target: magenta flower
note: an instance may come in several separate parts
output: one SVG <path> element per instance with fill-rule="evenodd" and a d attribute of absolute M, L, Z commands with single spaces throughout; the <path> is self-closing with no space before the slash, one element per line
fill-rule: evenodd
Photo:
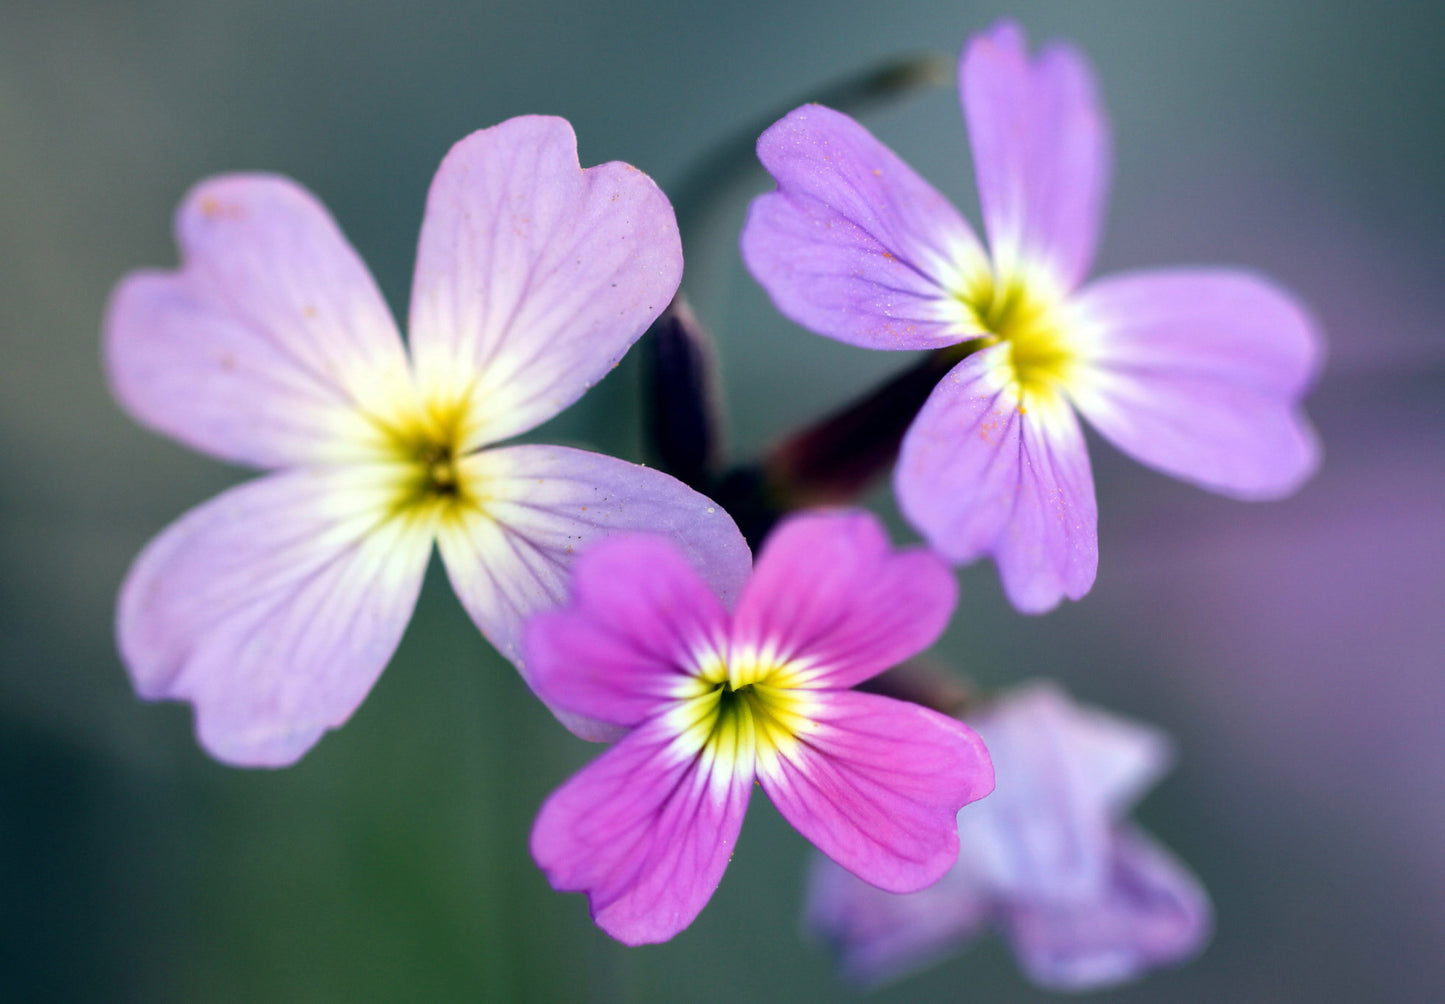
<path fill-rule="evenodd" d="M 1151 727 L 1078 705 L 1052 684 L 1033 684 L 1018 688 L 972 720 L 993 756 L 999 785 L 991 797 L 959 814 L 960 855 L 955 866 L 936 886 L 908 896 L 889 896 L 820 859 L 811 875 L 807 924 L 833 944 L 847 973 L 864 983 L 877 983 L 918 967 L 976 937 L 991 923 L 1002 929 L 1029 978 L 1054 990 L 1088 990 L 1130 980 L 1153 968 L 1181 962 L 1198 952 L 1209 936 L 1212 916 L 1208 898 L 1196 879 L 1167 852 L 1125 818 L 1135 802 L 1164 774 L 1172 754 L 1167 737 Z"/>
<path fill-rule="evenodd" d="M 270 472 L 191 511 L 149 544 L 130 570 L 118 603 L 118 645 L 140 695 L 193 702 L 200 742 L 217 758 L 241 765 L 288 765 L 353 712 L 392 655 L 413 609 L 434 540 L 463 605 L 487 638 L 520 667 L 520 628 L 526 616 L 561 601 L 573 551 L 608 533 L 644 527 L 668 533 L 724 595 L 746 578 L 750 556 L 734 525 L 704 498 L 660 473 L 576 449 L 532 445 L 482 449 L 532 428 L 567 407 L 608 371 L 668 302 L 681 279 L 681 248 L 671 205 L 647 176 L 620 162 L 581 170 L 571 127 L 561 119 L 523 116 L 458 142 L 444 160 L 429 192 L 412 294 L 408 348 L 365 266 L 315 197 L 284 177 L 228 175 L 203 182 L 184 200 L 175 222 L 184 263 L 178 272 L 142 272 L 123 279 L 112 296 L 103 337 L 114 395 L 141 422 L 209 454 Z M 567 719 L 584 733 L 597 724 Z"/>
<path fill-rule="evenodd" d="M 532 832 L 532 854 L 557 890 L 587 892 L 596 924 L 629 945 L 667 940 L 689 925 L 711 896 L 731 855 L 755 779 L 787 820 L 828 856 L 862 879 L 898 893 L 923 888 L 945 873 L 957 856 L 956 810 L 990 792 L 994 778 L 986 748 L 966 725 L 920 706 L 848 689 L 928 646 L 941 632 L 954 605 L 956 586 L 945 565 L 925 550 L 893 552 L 877 520 L 861 512 L 796 516 L 774 531 L 733 612 L 666 540 L 644 537 L 605 542 L 578 561 L 570 608 L 538 616 L 526 628 L 526 649 L 538 692 L 559 707 L 629 729 L 627 736 L 555 792 L 543 805 Z"/>
<path fill-rule="evenodd" d="M 969 42 L 959 66 L 959 84 L 973 150 L 988 251 L 949 202 L 851 118 L 817 105 L 798 108 L 762 134 L 757 152 L 779 187 L 754 201 L 741 239 L 744 261 L 784 315 L 818 333 L 878 350 L 954 348 L 961 360 L 938 385 L 903 439 L 894 485 L 903 513 L 937 551 L 956 563 L 992 555 L 1009 598 L 1021 610 L 1038 613 L 1089 591 L 1097 568 L 1097 514 L 1090 466 L 1076 410 L 1118 447 L 1144 463 L 1222 494 L 1248 499 L 1278 497 L 1295 489 L 1316 465 L 1317 444 L 1298 406 L 1319 354 L 1319 339 L 1309 318 L 1287 294 L 1259 276 L 1218 267 L 1144 271 L 1082 285 L 1099 234 L 1110 147 L 1089 68 L 1076 51 L 1056 44 L 1031 61 L 1022 30 L 1007 21 Z"/>

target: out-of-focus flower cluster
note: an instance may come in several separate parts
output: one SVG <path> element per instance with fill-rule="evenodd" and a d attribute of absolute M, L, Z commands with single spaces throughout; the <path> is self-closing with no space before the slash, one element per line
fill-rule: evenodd
<path fill-rule="evenodd" d="M 1131 808 L 1166 771 L 1173 751 L 1160 731 L 1100 710 L 1076 705 L 1054 685 L 1035 683 L 1010 691 L 969 719 L 987 744 L 998 776 L 996 794 L 959 814 L 961 852 L 954 868 L 930 889 L 904 896 L 889 895 L 820 858 L 811 875 L 807 913 L 809 927 L 834 946 L 846 971 L 860 983 L 878 983 L 953 951 L 994 926 L 1006 936 L 1025 971 L 1042 986 L 1081 991 L 1132 979 L 1157 966 L 1177 962 L 1196 953 L 1212 927 L 1209 900 L 1197 880 L 1152 838 L 1126 819 Z"/>

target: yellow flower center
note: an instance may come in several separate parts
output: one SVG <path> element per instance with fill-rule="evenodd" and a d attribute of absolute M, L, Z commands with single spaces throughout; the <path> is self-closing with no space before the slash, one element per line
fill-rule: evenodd
<path fill-rule="evenodd" d="M 1063 331 L 1055 298 L 1038 296 L 1021 278 L 1000 279 L 991 273 L 986 273 L 956 296 L 975 323 L 988 334 L 962 344 L 969 352 L 1001 343 L 1009 347 L 1008 363 L 1022 392 L 1026 394 L 1050 393 L 1061 389 L 1068 381 L 1076 357 Z"/>
<path fill-rule="evenodd" d="M 750 684 L 736 690 L 725 682 L 719 685 L 716 714 L 711 742 L 722 749 L 733 746 L 739 750 L 752 747 L 755 756 L 767 756 L 788 751 L 796 745 L 800 731 L 808 725 L 808 719 L 799 713 L 801 702 L 793 689 L 759 684 Z"/>
<path fill-rule="evenodd" d="M 464 457 L 461 451 L 466 412 L 464 405 L 424 408 L 384 427 L 388 460 L 398 465 L 399 476 L 394 510 L 414 514 L 445 514 L 466 507 L 474 507 L 480 502 L 474 483 L 469 482 L 461 468 Z"/>
<path fill-rule="evenodd" d="M 794 669 L 786 664 L 759 665 L 755 658 L 730 666 L 719 659 L 709 659 L 688 683 L 674 720 L 687 752 L 699 752 L 734 763 L 740 760 L 753 762 L 770 761 L 792 750 L 804 735 L 815 726 L 808 712 L 807 691 L 798 687 Z"/>

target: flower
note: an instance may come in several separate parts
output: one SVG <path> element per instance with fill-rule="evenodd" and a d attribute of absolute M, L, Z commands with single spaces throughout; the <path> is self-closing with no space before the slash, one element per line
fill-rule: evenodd
<path fill-rule="evenodd" d="M 118 601 L 119 648 L 140 696 L 192 701 L 200 741 L 216 758 L 239 765 L 288 765 L 355 710 L 394 651 L 415 603 L 434 539 L 456 592 L 483 634 L 520 667 L 520 627 L 527 616 L 562 599 L 573 551 L 610 532 L 645 527 L 668 533 L 724 594 L 746 577 L 750 557 L 735 527 L 702 496 L 659 473 L 581 450 L 535 445 L 482 449 L 550 419 L 603 376 L 666 305 L 681 279 L 681 249 L 671 206 L 647 175 L 619 162 L 581 170 L 571 127 L 561 119 L 523 116 L 464 138 L 446 156 L 430 189 L 412 290 L 409 352 L 369 272 L 318 201 L 281 176 L 242 174 L 204 180 L 183 202 L 175 222 L 184 263 L 178 271 L 133 273 L 118 284 L 109 305 L 103 338 L 109 377 L 117 399 L 142 423 L 211 455 L 270 471 L 187 513 L 147 546 L 131 568 Z M 596 723 L 566 719 L 580 733 L 596 732 Z"/>
<path fill-rule="evenodd" d="M 1219 493 L 1249 500 L 1281 496 L 1295 489 L 1317 464 L 1317 443 L 1298 405 L 1316 364 L 1320 339 L 1305 312 L 1280 288 L 1248 272 L 1214 267 L 1134 272 L 1081 285 L 1100 230 L 1109 143 L 1089 68 L 1073 49 L 1055 44 L 1031 61 L 1021 29 L 1005 21 L 969 43 L 960 62 L 959 84 L 973 151 L 989 251 L 948 201 L 856 122 L 817 104 L 797 109 L 769 128 L 758 141 L 758 155 L 779 186 L 752 204 L 740 245 L 747 266 L 787 317 L 830 338 L 877 349 L 944 349 L 959 360 L 924 404 L 902 442 L 894 485 L 903 513 L 938 552 L 956 563 L 992 555 L 1012 603 L 1025 612 L 1041 612 L 1090 590 L 1097 568 L 1097 513 L 1090 465 L 1076 411 L 1135 459 Z"/>
<path fill-rule="evenodd" d="M 985 747 L 967 726 L 920 706 L 848 689 L 929 645 L 942 630 L 955 602 L 956 585 L 943 562 L 924 550 L 893 552 L 878 521 L 862 512 L 794 516 L 774 530 L 732 614 L 667 541 L 644 537 L 603 542 L 579 559 L 570 607 L 532 619 L 524 640 L 538 692 L 557 706 L 627 728 L 629 734 L 550 796 L 532 828 L 531 853 L 556 890 L 587 892 L 595 922 L 614 938 L 629 944 L 666 941 L 688 926 L 712 894 L 731 855 L 755 778 L 787 820 L 828 856 L 867 881 L 898 893 L 925 887 L 945 872 L 957 856 L 956 810 L 992 790 L 992 770 Z"/>
<path fill-rule="evenodd" d="M 1130 980 L 1152 968 L 1184 961 L 1201 949 L 1212 927 L 1209 899 L 1195 878 L 1157 843 L 1124 819 L 1132 806 L 1166 771 L 1171 754 L 1168 738 L 1153 728 L 1074 703 L 1053 684 L 1035 683 L 1015 689 L 972 720 L 993 756 L 999 784 L 993 796 L 959 814 L 960 854 L 956 866 L 935 886 L 909 896 L 893 896 L 867 885 L 826 861 L 817 862 L 810 878 L 806 923 L 835 946 L 846 972 L 863 983 L 877 983 L 921 965 L 980 934 L 987 924 L 1001 928 L 1030 979 L 1055 990 L 1087 990 Z"/>

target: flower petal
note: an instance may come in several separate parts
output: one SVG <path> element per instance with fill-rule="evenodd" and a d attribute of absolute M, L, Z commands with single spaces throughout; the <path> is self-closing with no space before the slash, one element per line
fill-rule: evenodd
<path fill-rule="evenodd" d="M 1004 924 L 1021 965 L 1035 982 L 1054 990 L 1081 991 L 1104 987 L 1135 979 L 1153 968 L 1180 963 L 1197 953 L 1207 941 L 1212 927 L 1212 910 L 1207 895 L 1195 877 L 1161 846 L 1135 827 L 1124 827 L 1115 835 L 1111 879 L 1098 899 L 1073 903 L 1017 902 L 1005 913 Z"/>
<path fill-rule="evenodd" d="M 629 945 L 667 941 L 690 924 L 715 891 L 738 838 L 753 779 L 749 763 L 712 750 L 688 748 L 660 718 L 641 726 L 554 792 L 542 806 L 531 834 L 531 853 L 556 890 L 587 892 L 594 921 L 611 936 Z"/>
<path fill-rule="evenodd" d="M 694 569 L 668 540 L 648 534 L 601 540 L 577 561 L 571 584 L 571 604 L 564 610 L 536 615 L 526 625 L 524 640 L 525 663 L 535 690 L 552 706 L 622 726 L 634 726 L 658 712 L 662 703 L 678 698 L 678 688 L 695 679 L 696 667 L 707 659 L 720 660 L 726 651 L 727 610 Z"/>
<path fill-rule="evenodd" d="M 958 869 L 950 870 L 939 882 L 919 891 L 903 895 L 888 893 L 867 883 L 820 854 L 810 865 L 804 914 L 806 927 L 830 944 L 844 973 L 855 982 L 870 987 L 891 981 L 947 955 L 978 934 L 989 919 L 991 905 L 985 890 Z"/>
<path fill-rule="evenodd" d="M 1298 404 L 1320 360 L 1321 340 L 1305 311 L 1277 286 L 1247 273 L 1223 269 L 1181 269 L 1144 272 L 1093 282 L 1077 296 L 1075 332 L 1082 351 L 1079 378 L 1068 389 L 1079 411 L 1119 448 L 1144 463 L 1217 492 L 1245 499 L 1278 497 L 1293 492 L 1318 464 L 1318 444 Z"/>
<path fill-rule="evenodd" d="M 480 509 L 469 509 L 440 524 L 437 542 L 455 591 L 479 629 L 533 683 L 522 653 L 522 625 L 531 615 L 563 605 L 573 560 L 595 542 L 622 532 L 653 532 L 671 541 L 724 604 L 733 603 L 750 571 L 751 555 L 738 529 L 722 508 L 663 473 L 598 454 L 562 447 L 525 445 L 485 451 L 462 459 L 459 474 L 482 501 Z M 583 738 L 616 738 L 616 732 L 563 712 L 558 718 Z"/>
<path fill-rule="evenodd" d="M 471 401 L 463 451 L 526 431 L 567 407 L 607 373 L 672 299 L 682 274 L 681 244 L 671 204 L 647 175 L 617 161 L 581 170 L 573 130 L 564 119 L 527 115 L 475 133 L 457 143 L 443 161 L 432 184 L 421 233 L 411 306 L 410 343 L 419 386 L 428 398 Z"/>
<path fill-rule="evenodd" d="M 1041 273 L 1037 277 L 1065 292 L 1077 286 L 1089 269 L 1100 231 L 1110 157 L 1107 126 L 1087 61 L 1071 47 L 1054 43 L 1030 61 L 1024 32 L 1014 23 L 1005 21 L 971 40 L 960 63 L 959 86 L 970 137 L 983 214 L 993 257 L 1004 275 Z"/>
<path fill-rule="evenodd" d="M 961 564 L 988 553 L 996 559 L 1006 594 L 1017 609 L 1031 614 L 1051 610 L 1064 595 L 1076 600 L 1091 588 L 1097 567 L 1097 512 L 1086 446 L 1075 416 L 1059 393 L 1023 391 L 1011 377 L 1006 344 L 978 351 L 961 362 L 935 389 L 904 438 L 895 475 L 895 491 L 904 514 L 942 556 Z"/>
<path fill-rule="evenodd" d="M 950 569 L 932 553 L 918 548 L 894 552 L 881 524 L 869 513 L 856 511 L 795 516 L 779 525 L 770 536 L 737 608 L 733 636 L 736 646 L 756 652 L 759 659 L 772 664 L 791 663 L 800 676 L 789 685 L 846 689 L 928 648 L 942 632 L 956 603 L 956 582 Z"/>
<path fill-rule="evenodd" d="M 103 337 L 108 374 L 114 394 L 138 421 L 200 450 L 227 459 L 264 468 L 369 457 L 382 432 L 366 413 L 389 415 L 412 394 L 403 348 L 392 318 L 367 269 L 320 203 L 292 180 L 270 175 L 229 175 L 202 182 L 187 197 L 177 213 L 176 227 L 183 263 L 179 272 L 136 272 L 118 284 L 109 303 Z"/>
<path fill-rule="evenodd" d="M 758 778 L 782 815 L 825 854 L 864 880 L 890 892 L 912 892 L 934 883 L 955 863 L 959 848 L 956 818 L 959 808 L 988 794 L 993 788 L 993 771 L 987 750 L 977 735 L 962 723 L 920 706 L 865 693 L 838 691 L 811 694 L 805 716 L 815 723 L 791 747 L 759 747 Z"/>
<path fill-rule="evenodd" d="M 283 766 L 295 761 L 328 729 L 341 725 L 360 703 L 394 652 L 413 609 L 431 547 L 431 528 L 425 522 L 386 517 L 391 488 L 374 470 L 346 468 L 297 470 L 270 475 L 234 488 L 186 514 L 147 546 L 129 572 L 119 600 L 117 632 L 120 650 L 141 697 L 189 700 L 195 705 L 199 740 L 217 759 L 244 766 Z"/>
<path fill-rule="evenodd" d="M 961 341 L 978 331 L 954 294 L 968 286 L 971 277 L 987 274 L 987 261 L 976 237 L 951 203 L 850 117 L 816 104 L 796 109 L 767 130 L 758 141 L 758 156 L 779 187 L 753 201 L 741 239 L 742 256 L 755 279 L 767 290 L 781 313 L 805 327 L 844 342 L 876 349 L 932 348 Z"/>
<path fill-rule="evenodd" d="M 1043 683 L 1017 688 L 970 719 L 989 748 L 997 776 L 994 796 L 960 818 L 961 864 L 1004 899 L 1080 899 L 1094 897 L 1107 880 L 1115 821 L 1100 786 L 1089 775 L 1090 762 L 1076 743 L 1080 732 L 1075 706 L 1055 688 Z"/>
<path fill-rule="evenodd" d="M 1085 799 L 1101 807 L 1110 823 L 1124 818 L 1138 801 L 1169 772 L 1175 757 L 1174 745 L 1169 735 L 1159 728 L 1095 707 L 1074 703 L 1058 686 L 1046 683 L 1016 688 L 1008 699 L 1021 715 L 1027 712 L 1021 705 L 1028 703 L 1048 712 L 1028 711 L 1036 729 L 1055 729 L 1062 735 L 1068 751 L 1067 756 L 1077 786 Z"/>

